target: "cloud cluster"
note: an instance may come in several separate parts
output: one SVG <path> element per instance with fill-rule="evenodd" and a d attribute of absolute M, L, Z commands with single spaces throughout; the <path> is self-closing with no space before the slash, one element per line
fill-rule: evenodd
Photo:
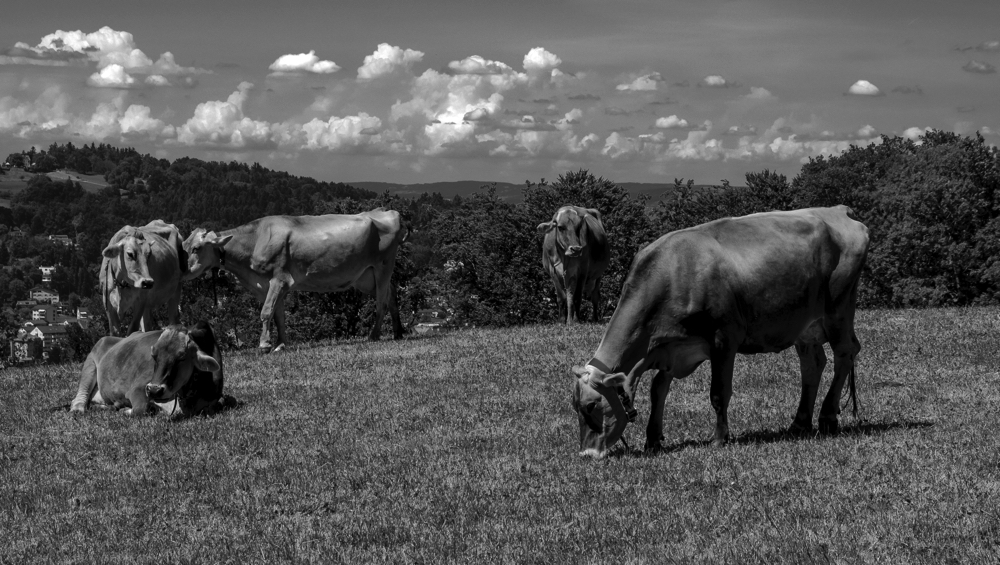
<path fill-rule="evenodd" d="M 664 81 L 660 73 L 653 72 L 636 78 L 630 82 L 619 84 L 615 87 L 617 91 L 654 91 L 658 89 L 658 83 Z"/>
<path fill-rule="evenodd" d="M 988 62 L 975 60 L 970 60 L 967 64 L 962 67 L 962 69 L 968 72 L 978 74 L 991 74 L 996 72 L 996 68 Z"/>
<path fill-rule="evenodd" d="M 30 65 L 59 66 L 96 64 L 97 70 L 88 79 L 88 85 L 101 88 L 130 88 L 143 83 L 158 86 L 170 84 L 163 75 L 191 75 L 211 72 L 203 69 L 178 65 L 172 52 L 164 52 L 155 62 L 138 48 L 131 33 L 104 26 L 95 32 L 69 31 L 60 30 L 42 37 L 39 43 L 33 47 L 23 42 L 18 42 L 0 57 L 0 65 Z M 143 81 L 136 79 L 132 74 L 150 75 Z"/>

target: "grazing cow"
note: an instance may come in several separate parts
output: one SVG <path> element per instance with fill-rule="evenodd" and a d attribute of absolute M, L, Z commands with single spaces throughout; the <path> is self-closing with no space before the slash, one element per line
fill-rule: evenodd
<path fill-rule="evenodd" d="M 403 328 L 399 317 L 395 288 L 391 282 L 398 248 L 408 234 L 401 226 L 399 212 L 380 208 L 355 215 L 289 216 L 268 216 L 218 234 L 198 228 L 183 243 L 189 259 L 189 278 L 194 278 L 211 268 L 220 267 L 230 272 L 263 303 L 260 318 L 263 326 L 259 346 L 263 350 L 271 350 L 270 321 L 274 318 L 278 336 L 274 351 L 282 349 L 286 343 L 284 300 L 289 291 L 328 292 L 344 291 L 352 287 L 376 297 L 376 318 L 369 335 L 372 340 L 379 340 L 385 310 L 388 306 L 396 339 L 402 338 Z"/>
<path fill-rule="evenodd" d="M 155 220 L 142 227 L 125 226 L 114 235 L 103 252 L 103 259 L 99 277 L 111 335 L 116 336 L 120 334 L 120 323 L 130 309 L 133 315 L 126 334 L 151 330 L 153 325 L 152 312 L 164 302 L 167 306 L 168 324 L 178 323 L 182 276 L 187 272 L 187 258 L 182 246 L 182 239 L 176 227 L 161 220 Z"/>
<path fill-rule="evenodd" d="M 568 325 L 578 321 L 581 302 L 588 297 L 592 305 L 592 317 L 595 322 L 600 321 L 600 280 L 610 261 L 610 250 L 599 210 L 567 205 L 558 209 L 551 221 L 539 224 L 537 232 L 545 234 L 542 251 L 542 265 L 553 281 L 559 303 L 560 316 Z"/>
<path fill-rule="evenodd" d="M 107 336 L 97 342 L 84 362 L 77 394 L 69 407 L 71 412 L 84 412 L 91 402 L 120 409 L 126 407 L 126 414 L 135 416 L 155 413 L 161 409 L 173 412 L 174 404 L 183 415 L 210 414 L 224 407 L 222 359 L 213 330 L 207 322 L 201 321 L 189 328 L 179 325 L 173 325 L 161 330 L 131 334 L 126 337 Z"/>
<path fill-rule="evenodd" d="M 651 382 L 651 414 L 647 425 L 645 449 L 654 450 L 661 448 L 664 403 L 673 379 L 689 376 L 705 359 L 711 362 L 710 400 L 717 416 L 714 443 L 719 446 L 729 438 L 728 411 L 735 355 L 781 351 L 795 344 L 800 360 L 802 383 L 800 403 L 790 431 L 800 434 L 812 430 L 813 408 L 826 358 L 822 344 L 830 343 L 834 356 L 834 377 L 819 414 L 820 432 L 836 433 L 842 386 L 848 377 L 854 390 L 854 361 L 861 348 L 853 328 L 859 280 L 869 244 L 867 227 L 853 219 L 850 208 L 839 206 L 757 214 L 723 219 L 666 234 L 639 252 L 633 261 L 618 304 L 594 356 L 585 367 L 575 367 L 573 406 L 578 414 L 582 454 L 601 456 L 620 439 L 628 420 L 635 415 L 631 406 L 641 374 L 650 368 L 657 371 Z"/>

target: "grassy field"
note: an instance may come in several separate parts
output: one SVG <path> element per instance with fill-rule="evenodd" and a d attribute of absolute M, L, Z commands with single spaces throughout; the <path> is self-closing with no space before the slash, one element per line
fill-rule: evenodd
<path fill-rule="evenodd" d="M 792 420 L 799 394 L 798 360 L 793 352 L 738 358 L 730 416 L 735 442 L 719 450 L 708 446 L 715 419 L 708 400 L 707 367 L 673 386 L 665 416 L 666 452 L 649 457 L 619 449 L 602 461 L 578 458 L 577 423 L 570 407 L 569 366 L 587 361 L 604 328 L 594 325 L 463 331 L 373 343 L 354 341 L 300 346 L 269 357 L 242 351 L 226 356 L 227 390 L 241 405 L 214 418 L 129 420 L 121 413 L 98 411 L 75 417 L 51 408 L 68 403 L 76 388 L 78 365 L 0 371 L 0 563 L 370 563 L 1000 563 L 1000 437 L 996 432 L 1000 409 L 1000 309 L 981 309 L 859 312 L 858 386 L 863 413 L 857 422 L 845 409 L 840 436 L 791 439 L 780 433 Z M 625 432 L 631 446 L 643 445 L 648 377 L 641 388 L 638 422 Z"/>
<path fill-rule="evenodd" d="M 10 207 L 10 197 L 25 189 L 29 180 L 36 174 L 27 172 L 19 168 L 13 168 L 0 177 L 0 206 Z M 96 193 L 108 185 L 102 175 L 85 175 L 70 171 L 61 170 L 47 173 L 45 174 L 54 181 L 61 181 L 68 179 L 80 182 L 82 188 L 87 192 Z"/>

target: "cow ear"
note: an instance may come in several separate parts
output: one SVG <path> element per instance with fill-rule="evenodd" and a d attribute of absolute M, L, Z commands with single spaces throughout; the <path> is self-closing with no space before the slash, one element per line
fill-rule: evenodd
<path fill-rule="evenodd" d="M 229 235 L 216 239 L 213 243 L 213 245 L 220 248 L 223 247 L 232 239 L 233 235 Z"/>
<path fill-rule="evenodd" d="M 572 371 L 574 378 L 578 378 L 586 376 L 589 376 L 589 372 L 586 367 L 582 366 L 573 366 Z"/>
<path fill-rule="evenodd" d="M 116 257 L 119 253 L 122 246 L 121 242 L 108 245 L 102 252 L 103 257 L 111 259 Z"/>
<path fill-rule="evenodd" d="M 555 226 L 555 222 L 551 221 L 549 222 L 545 222 L 538 225 L 537 230 L 538 233 L 546 233 L 552 230 Z"/>
<path fill-rule="evenodd" d="M 217 360 L 213 357 L 203 352 L 199 349 L 196 354 L 194 364 L 197 369 L 202 371 L 213 372 L 220 370 L 220 366 Z"/>
<path fill-rule="evenodd" d="M 604 386 L 611 387 L 623 386 L 625 382 L 626 378 L 625 373 L 613 373 L 615 374 L 606 375 L 603 380 Z"/>
<path fill-rule="evenodd" d="M 586 210 L 587 214 L 593 216 L 599 220 L 601 220 L 601 214 L 599 210 L 591 208 L 587 208 Z"/>

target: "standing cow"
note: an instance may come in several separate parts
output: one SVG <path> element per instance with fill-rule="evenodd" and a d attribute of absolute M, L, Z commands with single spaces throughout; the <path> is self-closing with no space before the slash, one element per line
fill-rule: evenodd
<path fill-rule="evenodd" d="M 371 340 L 379 340 L 386 307 L 391 315 L 395 339 L 402 338 L 403 332 L 397 305 L 396 290 L 391 281 L 398 247 L 406 239 L 407 231 L 402 228 L 398 211 L 378 209 L 355 215 L 290 216 L 268 216 L 217 234 L 200 228 L 193 231 L 183 244 L 189 258 L 189 278 L 195 278 L 213 267 L 220 267 L 230 272 L 264 304 L 261 311 L 262 331 L 259 346 L 261 350 L 271 350 L 270 321 L 274 318 L 278 336 L 274 351 L 282 349 L 286 343 L 284 300 L 289 291 L 328 292 L 344 291 L 353 287 L 376 298 L 376 318 L 369 335 Z"/>
<path fill-rule="evenodd" d="M 610 261 L 610 250 L 599 210 L 567 205 L 558 209 L 550 221 L 539 224 L 537 230 L 544 235 L 542 250 L 542 265 L 552 279 L 559 303 L 560 318 L 564 318 L 567 324 L 578 322 L 581 302 L 588 297 L 592 305 L 592 319 L 596 322 L 600 320 L 600 280 Z"/>
<path fill-rule="evenodd" d="M 178 323 L 182 276 L 187 273 L 187 258 L 182 246 L 182 239 L 176 227 L 161 220 L 155 220 L 142 227 L 125 226 L 114 235 L 104 250 L 99 279 L 111 335 L 120 335 L 120 323 L 130 309 L 133 316 L 125 335 L 135 332 L 152 330 L 152 312 L 163 303 L 167 305 L 168 324 Z"/>
<path fill-rule="evenodd" d="M 850 208 L 841 206 L 782 212 L 772 212 L 719 220 L 664 235 L 636 255 L 622 290 L 621 298 L 594 356 L 586 366 L 574 368 L 573 406 L 579 417 L 581 454 L 601 456 L 620 439 L 630 416 L 625 406 L 631 404 L 641 375 L 650 368 L 657 371 L 651 382 L 651 412 L 646 432 L 646 449 L 661 448 L 664 403 L 672 380 L 686 377 L 707 359 L 711 364 L 710 398 L 717 415 L 714 444 L 721 444 L 729 438 L 727 411 L 732 391 L 732 377 L 736 353 L 778 352 L 794 345 L 801 361 L 802 387 L 800 402 L 790 431 L 800 433 L 812 430 L 813 409 L 826 359 L 823 344 L 830 343 L 834 356 L 834 377 L 819 414 L 819 430 L 828 434 L 837 432 L 841 390 L 849 375 L 853 391 L 855 358 L 861 348 L 854 331 L 854 316 L 860 276 L 869 245 L 868 228 L 853 219 Z"/>

